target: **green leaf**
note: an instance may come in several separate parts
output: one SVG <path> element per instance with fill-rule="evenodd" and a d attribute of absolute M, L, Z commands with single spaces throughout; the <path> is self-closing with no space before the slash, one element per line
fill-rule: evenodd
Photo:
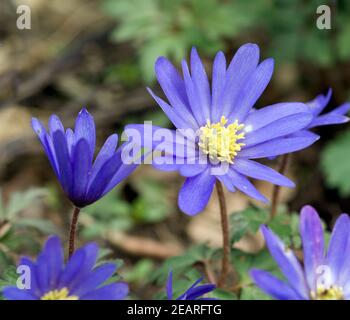
<path fill-rule="evenodd" d="M 233 244 L 239 241 L 245 234 L 250 233 L 255 234 L 258 230 L 261 224 L 263 224 L 267 222 L 269 218 L 269 212 L 265 209 L 257 207 L 251 207 L 239 212 L 235 213 L 230 216 L 231 236 L 231 243 Z"/>
<path fill-rule="evenodd" d="M 243 300 L 272 300 L 269 296 L 262 292 L 259 288 L 254 285 L 252 285 L 242 288 L 240 299 Z"/>

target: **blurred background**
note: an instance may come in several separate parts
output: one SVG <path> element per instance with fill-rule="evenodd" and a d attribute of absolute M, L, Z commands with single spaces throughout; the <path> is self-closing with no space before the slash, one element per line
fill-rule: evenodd
<path fill-rule="evenodd" d="M 46 234 L 57 233 L 66 237 L 71 211 L 70 205 L 65 199 L 39 143 L 29 127 L 32 115 L 46 122 L 51 113 L 59 115 L 66 126 L 71 126 L 79 110 L 84 106 L 92 113 L 96 121 L 99 147 L 107 136 L 114 132 L 121 133 L 125 124 L 152 120 L 154 124 L 171 127 L 170 123 L 147 93 L 146 85 L 159 90 L 155 80 L 153 65 L 158 56 L 165 55 L 177 64 L 187 55 L 192 46 L 196 46 L 210 73 L 211 62 L 217 50 L 222 50 L 230 59 L 239 46 L 247 42 L 255 42 L 261 47 L 261 58 L 273 57 L 276 61 L 273 79 L 256 107 L 284 101 L 308 101 L 332 87 L 333 96 L 327 110 L 350 100 L 350 1 L 332 0 L 165 0 L 1 0 L 0 10 L 0 274 L 5 272 L 22 253 L 36 255 Z M 105 249 L 104 256 L 123 259 L 123 276 L 132 286 L 133 298 L 150 298 L 163 289 L 151 275 L 159 273 L 161 263 L 166 259 L 181 254 L 194 245 L 204 243 L 213 248 L 221 245 L 218 207 L 214 193 L 206 211 L 191 220 L 177 209 L 177 192 L 183 180 L 177 173 L 159 172 L 146 165 L 140 167 L 127 181 L 97 203 L 83 210 L 80 221 L 79 242 L 98 241 Z M 281 207 L 298 212 L 303 204 L 311 204 L 317 208 L 329 227 L 341 212 L 350 212 L 350 125 L 326 126 L 316 132 L 322 137 L 314 146 L 293 155 L 287 173 L 298 185 L 294 190 L 282 189 Z M 251 202 L 244 195 L 227 193 L 228 208 L 232 213 L 245 210 Z M 331 7 L 331 29 L 318 30 L 316 23 L 318 16 L 317 9 L 321 4 Z M 261 249 L 261 239 L 253 233 L 239 240 L 237 246 L 249 252 Z M 31 14 L 30 29 L 18 29 L 16 23 L 19 16 L 16 9 L 21 5 L 28 5 Z M 270 199 L 273 188 L 266 183 L 257 183 L 258 188 Z M 271 165 L 277 167 L 277 159 Z"/>

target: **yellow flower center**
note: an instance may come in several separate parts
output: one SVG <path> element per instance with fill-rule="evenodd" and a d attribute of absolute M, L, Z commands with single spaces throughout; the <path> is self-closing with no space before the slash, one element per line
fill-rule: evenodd
<path fill-rule="evenodd" d="M 232 164 L 234 159 L 237 154 L 245 144 L 237 141 L 243 139 L 244 139 L 245 133 L 243 132 L 239 133 L 243 128 L 245 124 L 239 124 L 237 120 L 234 122 L 226 126 L 228 120 L 222 115 L 220 122 L 216 123 L 212 123 L 208 119 L 206 125 L 200 128 L 200 132 L 199 141 L 198 145 L 203 153 L 209 156 L 210 160 L 225 162 Z"/>
<path fill-rule="evenodd" d="M 313 292 L 311 292 L 311 296 L 313 300 L 344 300 L 343 291 L 341 287 L 334 286 L 330 286 L 329 288 L 322 287 L 324 286 L 320 286 L 318 287 L 317 288 L 317 293 Z"/>
<path fill-rule="evenodd" d="M 80 298 L 77 296 L 69 296 L 69 292 L 67 288 L 64 288 L 60 290 L 53 290 L 48 292 L 40 298 L 42 299 L 40 300 L 77 300 Z"/>

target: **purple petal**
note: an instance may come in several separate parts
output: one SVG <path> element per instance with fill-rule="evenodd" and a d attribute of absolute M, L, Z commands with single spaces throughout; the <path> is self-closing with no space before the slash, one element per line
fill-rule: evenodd
<path fill-rule="evenodd" d="M 81 297 L 81 300 L 122 300 L 126 298 L 128 294 L 129 290 L 128 286 L 126 283 L 120 282 L 118 283 L 114 283 L 104 286 L 89 293 Z"/>
<path fill-rule="evenodd" d="M 6 299 L 9 300 L 38 300 L 38 298 L 32 295 L 29 290 L 24 289 L 20 289 L 16 287 L 5 287 L 3 290 L 3 294 Z"/>
<path fill-rule="evenodd" d="M 196 163 L 192 164 L 187 164 L 179 165 L 179 174 L 185 177 L 192 177 L 197 175 L 203 172 L 208 166 L 205 164 L 199 164 Z"/>
<path fill-rule="evenodd" d="M 60 274 L 64 266 L 64 254 L 60 239 L 56 236 L 51 236 L 46 242 L 43 251 L 44 252 L 48 270 L 49 288 L 55 288 Z"/>
<path fill-rule="evenodd" d="M 276 299 L 281 300 L 299 300 L 304 299 L 300 295 L 284 282 L 272 275 L 267 272 L 260 270 L 254 269 L 249 272 L 255 284 L 263 291 L 267 294 Z"/>
<path fill-rule="evenodd" d="M 59 177 L 59 171 L 52 142 L 51 138 L 48 134 L 45 128 L 39 120 L 35 118 L 32 118 L 31 124 L 34 131 L 37 135 L 42 145 L 52 167 L 57 177 L 58 179 Z"/>
<path fill-rule="evenodd" d="M 89 143 L 84 139 L 86 138 L 81 138 L 76 144 L 74 148 L 73 155 L 73 173 L 74 175 L 73 182 L 74 204 L 78 207 L 83 207 L 85 204 L 85 196 L 87 189 L 90 173 L 91 173 L 92 155 L 89 149 Z"/>
<path fill-rule="evenodd" d="M 201 106 L 201 111 L 203 115 L 204 121 L 199 125 L 204 125 L 207 119 L 210 119 L 210 113 L 211 97 L 209 81 L 205 71 L 204 67 L 198 54 L 196 49 L 192 47 L 191 54 L 191 71 L 193 84 L 196 92 L 197 98 Z"/>
<path fill-rule="evenodd" d="M 277 104 L 271 105 L 255 111 L 250 113 L 244 123 L 245 126 L 244 129 L 247 132 L 251 132 L 262 128 L 271 123 L 289 116 L 296 114 L 308 112 L 308 108 L 305 104 L 301 103 L 279 103 Z"/>
<path fill-rule="evenodd" d="M 194 119 L 190 114 L 188 111 L 186 114 L 178 112 L 177 110 L 168 104 L 163 100 L 154 94 L 152 90 L 148 88 L 147 90 L 162 109 L 169 119 L 174 125 L 176 128 L 180 129 L 184 129 L 188 128 L 197 129 L 198 125 Z"/>
<path fill-rule="evenodd" d="M 266 244 L 271 254 L 277 263 L 283 274 L 287 279 L 290 286 L 303 298 L 307 299 L 308 295 L 308 291 L 305 280 L 304 276 L 303 271 L 298 261 L 293 253 L 290 249 L 286 248 L 280 239 L 265 226 L 262 226 L 261 229 L 265 238 Z"/>
<path fill-rule="evenodd" d="M 316 288 L 317 274 L 317 268 L 323 264 L 324 256 L 324 242 L 322 225 L 319 217 L 316 211 L 313 207 L 309 206 L 304 206 L 301 211 L 300 218 L 300 232 L 302 240 L 304 257 L 304 266 L 306 277 L 310 290 L 313 290 L 315 293 Z"/>
<path fill-rule="evenodd" d="M 274 63 L 273 59 L 267 59 L 260 63 L 259 65 L 251 76 L 248 80 L 245 85 L 242 89 L 242 92 L 239 98 L 236 102 L 236 106 L 233 110 L 229 116 L 229 118 L 237 119 L 239 123 L 244 122 L 251 109 L 259 98 L 267 86 L 271 79 L 273 72 L 274 67 Z"/>
<path fill-rule="evenodd" d="M 236 159 L 232 167 L 237 171 L 243 175 L 256 179 L 267 181 L 277 185 L 288 187 L 295 187 L 295 184 L 291 180 L 272 169 L 259 163 L 246 159 Z"/>
<path fill-rule="evenodd" d="M 195 215 L 203 211 L 207 204 L 209 200 L 213 190 L 216 181 L 215 176 L 210 174 L 210 170 L 207 170 L 202 173 L 196 176 L 187 178 L 181 189 L 179 193 L 178 200 L 178 204 L 180 209 L 185 213 L 191 216 Z"/>
<path fill-rule="evenodd" d="M 191 78 L 190 72 L 186 61 L 182 61 L 182 67 L 186 89 L 187 94 L 191 108 L 193 114 L 199 126 L 203 126 L 206 122 L 206 119 L 210 119 L 209 108 L 204 110 L 202 108 L 201 100 L 199 97 L 199 93 L 196 86 L 195 87 L 194 79 Z"/>
<path fill-rule="evenodd" d="M 344 254 L 349 254 L 346 252 L 348 244 L 348 238 L 350 235 L 350 223 L 349 218 L 346 214 L 342 214 L 337 220 L 332 232 L 331 238 L 329 244 L 326 259 L 326 265 L 330 267 L 334 282 L 337 281 L 344 262 Z"/>
<path fill-rule="evenodd" d="M 248 132 L 245 137 L 244 142 L 247 148 L 248 147 L 270 140 L 287 135 L 302 129 L 306 127 L 311 121 L 312 117 L 311 113 L 300 113 L 298 114 L 291 115 L 275 121 L 263 127 L 252 132 Z"/>
<path fill-rule="evenodd" d="M 166 288 L 167 298 L 168 300 L 172 300 L 173 298 L 173 290 L 172 285 L 173 279 L 173 275 L 172 271 L 170 271 L 168 277 L 166 284 Z"/>
<path fill-rule="evenodd" d="M 311 124 L 307 127 L 310 129 L 319 126 L 331 125 L 336 124 L 340 124 L 345 123 L 349 121 L 349 118 L 345 116 L 339 114 L 331 113 L 332 112 L 319 116 L 311 122 Z"/>
<path fill-rule="evenodd" d="M 252 147 L 242 149 L 238 154 L 238 158 L 246 158 L 255 159 L 260 158 L 271 157 L 293 152 L 303 149 L 309 146 L 319 139 L 319 136 L 315 135 L 306 135 L 308 136 L 296 137 L 291 136 L 278 138 L 256 145 Z"/>
<path fill-rule="evenodd" d="M 237 172 L 232 168 L 229 169 L 228 175 L 229 177 L 232 181 L 233 186 L 250 197 L 257 200 L 261 201 L 265 203 L 268 203 L 268 201 L 254 186 L 249 180 L 239 173 Z"/>
<path fill-rule="evenodd" d="M 212 107 L 211 114 L 213 123 L 220 121 L 219 108 L 220 110 L 219 99 L 221 95 L 222 95 L 226 80 L 226 61 L 224 53 L 220 51 L 217 54 L 214 60 L 213 66 L 212 77 Z"/>
<path fill-rule="evenodd" d="M 171 62 L 164 57 L 157 58 L 155 65 L 155 71 L 157 79 L 171 106 L 181 113 L 184 112 L 189 112 L 189 104 L 186 93 L 186 89 L 183 81 L 180 75 L 176 69 Z"/>
<path fill-rule="evenodd" d="M 345 115 L 349 112 L 350 108 L 350 103 L 343 103 L 343 104 L 331 111 L 330 113 L 335 114 L 341 115 Z"/>
<path fill-rule="evenodd" d="M 69 260 L 65 268 L 60 277 L 59 282 L 59 287 L 64 287 L 72 288 L 78 284 L 93 268 L 96 262 L 98 253 L 98 246 L 93 243 L 89 243 L 83 247 L 75 251 L 75 252 Z"/>
<path fill-rule="evenodd" d="M 76 119 L 74 132 L 75 132 L 76 141 L 78 141 L 83 138 L 87 141 L 89 146 L 89 150 L 91 154 L 91 158 L 92 160 L 94 154 L 96 141 L 96 133 L 95 124 L 93 118 L 86 109 L 82 109 L 79 113 Z"/>
<path fill-rule="evenodd" d="M 112 263 L 107 263 L 98 267 L 94 270 L 86 275 L 77 285 L 70 290 L 70 294 L 76 296 L 81 297 L 85 295 L 94 290 L 110 278 L 114 273 L 116 269 L 116 265 Z"/>
<path fill-rule="evenodd" d="M 257 66 L 259 61 L 259 48 L 257 45 L 248 43 L 240 47 L 234 56 L 230 64 L 226 73 L 226 82 L 218 103 L 218 108 L 213 110 L 214 114 L 213 121 L 219 121 L 222 115 L 227 116 L 236 108 L 238 99 L 242 92 L 242 90 L 246 83 L 251 77 Z"/>
<path fill-rule="evenodd" d="M 73 180 L 73 176 L 72 167 L 67 144 L 65 133 L 58 130 L 53 133 L 53 144 L 56 156 L 57 163 L 59 171 L 59 179 L 63 189 L 68 196 L 70 197 L 72 190 Z"/>
<path fill-rule="evenodd" d="M 320 114 L 327 105 L 329 103 L 332 93 L 332 89 L 329 89 L 326 95 L 321 94 L 317 96 L 311 101 L 307 103 L 307 105 L 314 116 L 316 116 Z"/>
<path fill-rule="evenodd" d="M 116 149 L 118 142 L 118 135 L 116 134 L 111 134 L 113 135 L 109 136 L 100 150 L 93 164 L 90 177 L 88 180 L 93 181 L 104 163 L 112 157 L 116 150 Z"/>

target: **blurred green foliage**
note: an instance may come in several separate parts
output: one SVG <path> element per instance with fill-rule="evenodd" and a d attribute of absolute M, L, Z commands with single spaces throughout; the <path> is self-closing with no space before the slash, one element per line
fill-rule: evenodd
<path fill-rule="evenodd" d="M 57 229 L 50 220 L 35 218 L 30 218 L 23 215 L 23 211 L 30 209 L 35 210 L 43 198 L 47 196 L 48 192 L 44 189 L 33 188 L 23 192 L 16 192 L 11 194 L 7 204 L 4 203 L 3 195 L 0 196 L 0 272 L 13 262 L 13 256 L 24 248 L 30 252 L 35 252 L 40 247 L 33 235 L 37 233 L 45 235 L 57 233 Z"/>
<path fill-rule="evenodd" d="M 327 145 L 322 152 L 321 157 L 321 167 L 324 173 L 326 182 L 329 187 L 338 189 L 340 193 L 343 197 L 350 195 L 350 164 L 349 160 L 350 156 L 350 130 L 342 133 Z"/>
<path fill-rule="evenodd" d="M 136 198 L 130 201 L 124 198 L 119 189 L 111 192 L 94 204 L 84 209 L 84 215 L 82 215 L 81 220 L 84 227 L 81 234 L 88 239 L 93 239 L 102 236 L 108 231 L 126 231 L 139 224 L 157 223 L 166 219 L 171 212 L 170 204 L 166 196 L 166 189 L 161 182 L 151 179 L 139 179 L 131 185 L 136 191 Z"/>
<path fill-rule="evenodd" d="M 118 21 L 118 25 L 112 34 L 112 39 L 118 42 L 129 42 L 137 49 L 138 63 L 145 80 L 150 81 L 154 79 L 153 65 L 157 57 L 163 55 L 168 57 L 178 63 L 185 57 L 192 46 L 196 46 L 202 54 L 212 57 L 219 50 L 230 51 L 242 43 L 242 39 L 253 42 L 264 43 L 269 54 L 276 59 L 290 62 L 305 61 L 312 64 L 322 66 L 329 66 L 338 61 L 348 60 L 350 56 L 350 43 L 347 38 L 350 31 L 350 2 L 346 0 L 341 0 L 328 4 L 332 11 L 331 20 L 332 30 L 319 30 L 315 24 L 319 15 L 316 12 L 318 6 L 327 4 L 325 0 L 273 0 L 269 1 L 253 0 L 176 0 L 104 0 L 104 11 Z"/>

